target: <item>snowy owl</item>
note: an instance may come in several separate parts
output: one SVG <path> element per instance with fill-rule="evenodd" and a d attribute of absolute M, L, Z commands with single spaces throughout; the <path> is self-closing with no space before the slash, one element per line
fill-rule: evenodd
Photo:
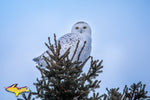
<path fill-rule="evenodd" d="M 72 28 L 71 33 L 66 34 L 59 38 L 58 41 L 60 41 L 61 48 L 60 51 L 60 56 L 64 54 L 68 48 L 70 48 L 69 59 L 71 59 L 71 57 L 72 57 L 76 47 L 76 45 L 79 39 L 79 42 L 80 40 L 77 51 L 74 57 L 73 61 L 76 61 L 78 58 L 79 53 L 84 44 L 85 40 L 86 42 L 85 46 L 80 56 L 79 61 L 83 62 L 90 56 L 91 48 L 91 30 L 90 26 L 85 22 L 81 21 L 76 23 L 75 23 Z M 47 65 L 43 58 L 43 55 L 48 58 L 50 57 L 48 55 L 45 51 L 43 54 L 38 57 L 34 58 L 33 61 L 34 61 L 40 65 L 42 66 L 46 66 Z M 49 53 L 52 53 L 50 52 L 52 51 L 48 50 Z"/>

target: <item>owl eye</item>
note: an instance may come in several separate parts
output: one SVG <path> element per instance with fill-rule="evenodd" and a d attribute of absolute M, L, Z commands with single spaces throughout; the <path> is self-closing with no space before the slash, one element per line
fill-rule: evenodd
<path fill-rule="evenodd" d="M 83 29 L 86 29 L 88 27 L 84 26 Z"/>
<path fill-rule="evenodd" d="M 77 29 L 79 29 L 79 27 L 74 28 Z"/>

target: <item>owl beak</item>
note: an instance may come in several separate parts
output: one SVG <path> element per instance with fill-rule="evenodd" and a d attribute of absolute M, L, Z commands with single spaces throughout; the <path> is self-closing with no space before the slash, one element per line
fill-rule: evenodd
<path fill-rule="evenodd" d="M 81 28 L 80 33 L 82 33 L 82 29 Z"/>

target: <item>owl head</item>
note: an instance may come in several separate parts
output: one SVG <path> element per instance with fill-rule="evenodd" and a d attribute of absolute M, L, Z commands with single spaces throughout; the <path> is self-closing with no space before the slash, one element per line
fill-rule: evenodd
<path fill-rule="evenodd" d="M 72 28 L 71 33 L 76 33 L 88 35 L 91 35 L 91 30 L 90 26 L 85 22 L 82 21 L 75 23 Z"/>

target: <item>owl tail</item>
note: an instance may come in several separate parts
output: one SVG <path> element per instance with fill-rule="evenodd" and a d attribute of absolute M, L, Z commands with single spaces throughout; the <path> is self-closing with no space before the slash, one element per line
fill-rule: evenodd
<path fill-rule="evenodd" d="M 35 57 L 34 59 L 33 57 L 33 61 L 37 63 L 39 63 L 39 59 L 40 61 L 39 57 Z"/>

